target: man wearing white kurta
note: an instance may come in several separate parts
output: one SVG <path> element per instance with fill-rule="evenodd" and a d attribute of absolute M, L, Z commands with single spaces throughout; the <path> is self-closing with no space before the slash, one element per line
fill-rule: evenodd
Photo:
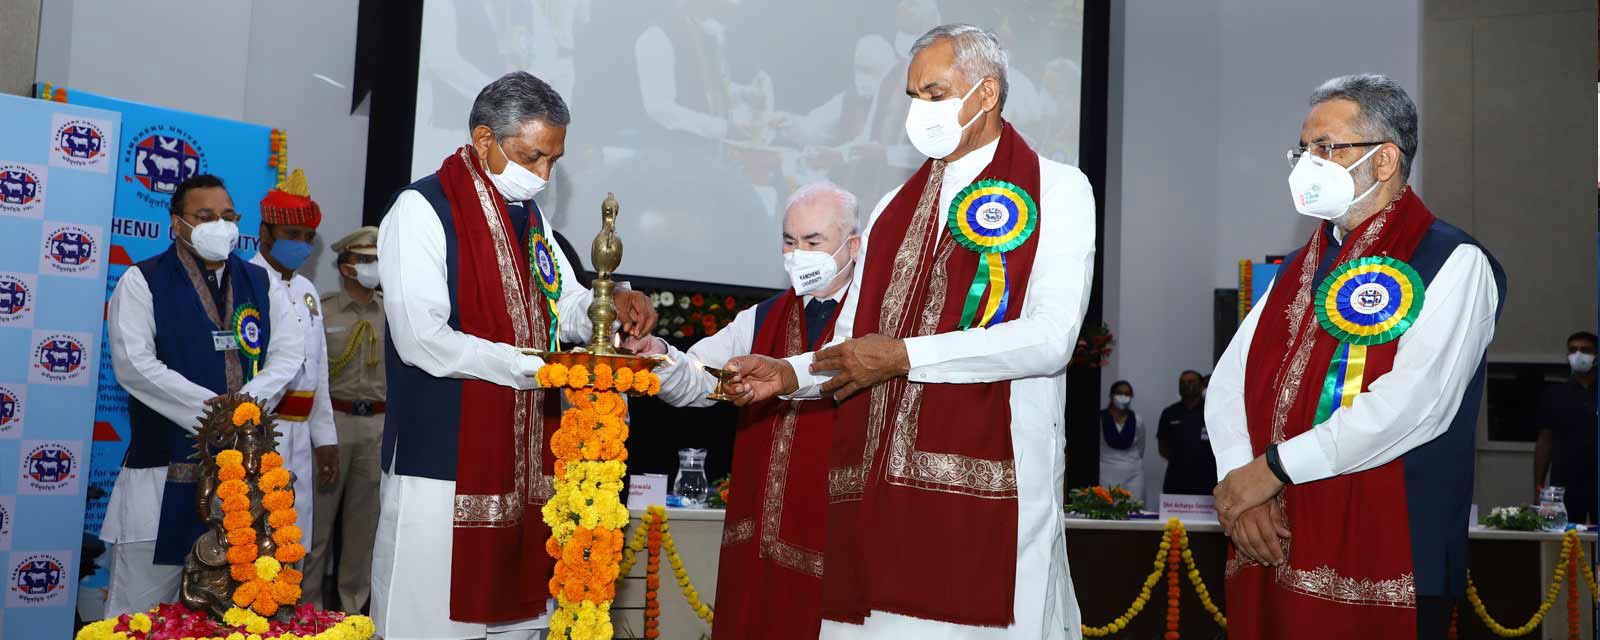
<path fill-rule="evenodd" d="M 527 258 L 494 251 L 528 251 L 529 242 L 552 228 L 531 198 L 544 187 L 556 160 L 562 155 L 568 115 L 564 101 L 547 84 L 523 72 L 514 72 L 490 84 L 477 96 L 470 119 L 473 137 L 436 172 L 401 191 L 380 226 L 378 238 L 379 266 L 388 326 L 387 365 L 388 391 L 380 517 L 372 567 L 372 611 L 379 635 L 391 640 L 493 638 L 506 640 L 543 637 L 553 599 L 522 617 L 503 622 L 464 621 L 452 613 L 479 603 L 454 602 L 453 568 L 462 549 L 455 544 L 463 524 L 455 455 L 439 451 L 456 448 L 470 430 L 510 426 L 460 424 L 461 398 L 449 398 L 448 380 L 480 381 L 520 391 L 534 389 L 541 359 L 512 344 L 486 339 L 460 329 L 472 308 L 466 305 L 468 271 L 475 268 L 501 273 L 496 266 L 473 265 L 472 260 L 500 260 L 527 268 Z M 589 340 L 590 326 L 586 311 L 593 295 L 580 284 L 559 251 L 546 251 L 559 273 L 559 285 L 542 286 L 537 274 L 527 274 L 539 307 L 546 303 L 536 289 L 558 290 L 555 307 L 560 340 L 569 344 Z M 647 297 L 624 289 L 616 294 L 619 319 L 627 332 L 641 335 L 653 326 L 655 316 Z M 499 238 L 489 255 L 469 255 L 472 239 L 457 231 L 469 215 L 486 220 Z M 528 538 L 543 526 L 537 506 L 521 510 L 520 519 L 493 526 L 528 527 Z M 545 595 L 550 574 L 520 576 L 514 588 Z M 469 201 L 450 198 L 453 180 L 476 185 L 476 196 Z M 457 405 L 437 420 L 409 423 L 434 405 Z M 549 482 L 548 472 L 534 468 L 533 486 Z M 505 308 L 501 291 L 488 296 Z M 521 567 L 519 559 L 506 556 L 504 564 Z M 517 297 L 520 313 L 530 299 Z M 534 420 L 540 419 L 540 406 L 533 406 Z M 544 554 L 542 537 L 535 552 Z"/>
<path fill-rule="evenodd" d="M 835 328 L 835 344 L 829 349 L 776 362 L 737 357 L 730 365 L 744 373 L 730 388 L 742 404 L 777 393 L 799 398 L 872 394 L 882 385 L 1009 383 L 1011 461 L 998 461 L 1014 469 L 1017 522 L 1012 608 L 996 615 L 1011 622 L 988 626 L 950 622 L 967 615 L 958 604 L 938 610 L 903 601 L 885 604 L 902 611 L 918 608 L 916 616 L 883 611 L 884 599 L 867 589 L 865 619 L 823 620 L 822 638 L 1078 638 L 1081 624 L 1066 558 L 1063 515 L 1065 371 L 1085 312 L 1091 284 L 1094 244 L 1094 204 L 1090 184 L 1075 168 L 1040 158 L 1037 162 L 1037 247 L 1020 313 L 988 326 L 899 339 L 877 334 L 877 327 L 858 327 L 859 312 L 884 303 L 863 288 L 863 275 L 888 266 L 873 263 L 877 254 L 892 261 L 896 253 L 876 254 L 870 245 L 903 241 L 880 230 L 901 189 L 886 194 L 873 212 L 853 286 Z M 1004 100 L 1006 56 L 994 34 L 969 25 L 947 25 L 932 30 L 915 44 L 907 88 L 916 98 L 906 127 L 914 145 L 934 160 L 907 183 L 927 200 L 936 187 L 934 242 L 952 232 L 943 223 L 956 195 L 980 177 L 989 178 L 1002 162 L 996 152 L 1010 153 L 1020 142 L 998 114 Z M 891 462 L 869 468 L 866 495 L 896 481 L 883 476 Z M 839 527 L 830 526 L 827 584 L 834 571 Z M 950 584 L 930 584 L 915 597 L 932 600 Z M 835 439 L 849 429 L 842 408 Z M 969 283 L 951 278 L 949 285 L 965 291 Z M 851 533 L 865 539 L 879 534 L 870 530 Z M 972 553 L 970 549 L 950 548 L 952 556 Z M 928 392 L 922 401 L 953 387 Z M 938 422 L 925 411 L 918 420 Z M 910 317 L 924 316 L 923 309 L 913 308 Z M 916 182 L 921 175 L 929 175 L 928 185 Z M 1024 145 L 1016 156 L 1032 154 Z"/>
<path fill-rule="evenodd" d="M 276 207 L 264 199 L 262 206 L 263 218 L 260 249 L 249 262 L 265 269 L 276 282 L 283 285 L 305 336 L 303 342 L 305 355 L 301 369 L 288 384 L 283 398 L 274 409 L 276 428 L 280 434 L 277 449 L 284 457 L 286 466 L 294 476 L 293 490 L 302 546 L 311 549 L 314 487 L 331 484 L 337 471 L 337 437 L 328 385 L 328 371 L 322 314 L 319 305 L 320 298 L 314 283 L 296 272 L 308 255 L 320 218 L 320 210 L 314 217 L 287 207 Z M 281 185 L 267 197 L 291 195 Z M 311 202 L 305 194 L 293 194 Z M 321 576 L 310 576 L 311 580 L 320 581 Z"/>
<path fill-rule="evenodd" d="M 230 253 L 237 236 L 237 212 L 220 178 L 199 174 L 178 187 L 171 204 L 175 242 L 168 251 L 127 270 L 117 283 L 108 307 L 108 335 L 113 367 L 118 382 L 130 395 L 130 422 L 134 423 L 129 451 L 115 483 L 100 538 L 111 545 L 110 580 L 105 615 L 111 617 L 145 610 L 177 598 L 181 577 L 181 551 L 193 541 L 172 537 L 185 527 L 167 527 L 168 547 L 178 557 L 157 562 L 158 538 L 163 537 L 162 505 L 169 486 L 169 466 L 182 468 L 172 481 L 192 486 L 197 475 L 192 464 L 184 464 L 183 435 L 195 433 L 207 403 L 226 389 L 248 394 L 270 407 L 275 404 L 288 383 L 302 369 L 304 332 L 282 283 Z M 241 386 L 246 364 L 238 359 L 238 346 L 230 343 L 234 308 L 247 303 L 253 287 L 262 290 L 265 300 L 249 300 L 258 306 L 265 302 L 268 332 L 260 371 Z M 215 374 L 200 380 L 175 370 L 161 355 L 181 353 L 191 363 L 209 349 L 221 354 Z M 182 510 L 174 510 L 173 523 L 202 527 L 191 502 L 187 512 L 192 523 L 181 522 Z"/>

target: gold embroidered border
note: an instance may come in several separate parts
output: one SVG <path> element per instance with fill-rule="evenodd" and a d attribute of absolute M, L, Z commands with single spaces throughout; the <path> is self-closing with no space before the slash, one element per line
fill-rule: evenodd
<path fill-rule="evenodd" d="M 911 221 L 897 251 L 890 281 L 880 308 L 879 333 L 890 336 L 898 336 L 908 308 L 907 302 L 916 278 L 925 241 L 933 235 L 927 227 L 935 218 L 933 213 L 942 184 L 945 162 L 934 160 Z M 858 500 L 865 488 L 867 474 L 875 459 L 879 440 L 887 420 L 889 392 L 905 382 L 895 379 L 871 388 L 868 420 L 861 462 L 857 465 L 829 469 L 829 490 L 830 504 Z"/>
<path fill-rule="evenodd" d="M 514 395 L 513 429 L 514 489 L 510 494 L 456 495 L 455 525 L 463 527 L 509 527 L 519 525 L 523 512 L 522 504 L 539 505 L 553 493 L 553 487 L 547 486 L 542 471 L 543 422 L 542 407 L 543 391 L 516 391 Z M 466 149 L 462 148 L 456 152 L 460 160 L 466 164 L 493 246 L 508 314 L 512 324 L 515 344 L 524 347 L 532 346 L 531 335 L 543 326 L 542 315 L 532 313 L 527 291 L 514 257 L 516 248 L 499 214 L 499 210 L 485 180 L 474 167 Z"/>
<path fill-rule="evenodd" d="M 956 454 L 928 452 L 916 449 L 923 383 L 907 383 L 907 388 L 893 421 L 886 470 L 887 482 L 897 485 L 988 499 L 1016 499 L 1017 483 L 1014 459 L 992 460 Z M 929 303 L 924 309 L 915 335 L 933 335 L 942 316 L 948 288 L 948 261 L 956 245 L 950 235 L 945 235 L 931 273 L 928 297 Z"/>
<path fill-rule="evenodd" d="M 1294 592 L 1321 599 L 1346 604 L 1412 608 L 1416 607 L 1416 599 L 1414 574 L 1407 573 L 1393 579 L 1381 580 L 1343 576 L 1330 567 L 1320 566 L 1311 570 L 1294 569 L 1286 566 L 1275 571 L 1275 581 L 1281 586 Z"/>
<path fill-rule="evenodd" d="M 820 578 L 823 570 L 822 553 L 783 540 L 780 534 L 792 448 L 801 402 L 791 401 L 784 404 L 781 416 L 774 430 L 768 460 L 763 498 L 763 509 L 758 557 L 771 557 L 781 566 Z M 788 357 L 805 352 L 801 330 L 800 305 L 791 303 L 785 339 L 784 356 Z"/>
<path fill-rule="evenodd" d="M 776 539 L 770 549 L 765 549 L 766 553 L 780 565 L 795 571 L 819 578 L 823 577 L 823 558 L 821 553 Z"/>
<path fill-rule="evenodd" d="M 728 546 L 747 542 L 754 537 L 755 522 L 753 518 L 742 518 L 725 527 L 722 536 L 722 546 Z"/>

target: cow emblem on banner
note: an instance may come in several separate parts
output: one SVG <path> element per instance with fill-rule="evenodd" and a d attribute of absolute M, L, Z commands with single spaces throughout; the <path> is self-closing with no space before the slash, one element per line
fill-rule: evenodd
<path fill-rule="evenodd" d="M 44 180 L 39 170 L 19 164 L 0 164 L 0 212 L 22 214 L 30 214 L 39 208 L 42 203 Z"/>
<path fill-rule="evenodd" d="M 81 380 L 88 369 L 87 354 L 87 345 L 79 337 L 68 334 L 52 334 L 37 343 L 32 364 L 36 376 L 46 382 L 76 382 Z"/>
<path fill-rule="evenodd" d="M 19 390 L 11 385 L 0 385 L 0 437 L 14 437 L 20 434 L 24 416 L 24 396 Z"/>
<path fill-rule="evenodd" d="M 76 459 L 68 449 L 55 445 L 42 445 L 34 449 L 23 461 L 24 473 L 35 483 L 43 486 L 40 488 L 58 486 L 76 476 Z"/>
<path fill-rule="evenodd" d="M 106 140 L 103 132 L 93 123 L 82 120 L 72 120 L 58 128 L 55 140 L 56 148 L 67 157 L 86 162 L 92 161 L 105 153 Z"/>
<path fill-rule="evenodd" d="M 0 274 L 0 326 L 10 326 L 21 324 L 33 307 L 33 288 L 28 279 L 12 274 Z"/>
<path fill-rule="evenodd" d="M 64 560 L 54 554 L 38 553 L 26 556 L 14 566 L 9 591 L 8 604 L 26 606 L 50 604 L 57 600 L 64 600 L 69 578 L 66 574 L 66 565 Z"/>
<path fill-rule="evenodd" d="M 43 245 L 41 249 L 41 270 L 47 273 L 53 273 L 61 275 L 93 275 L 96 266 L 98 253 L 98 244 L 95 231 L 89 228 L 75 225 L 61 225 L 51 228 L 47 225 Z"/>
<path fill-rule="evenodd" d="M 141 132 L 131 150 L 132 173 L 139 183 L 152 192 L 164 195 L 173 194 L 181 182 L 199 173 L 203 173 L 204 165 L 203 155 L 196 141 L 185 132 L 172 127 L 158 125 Z"/>

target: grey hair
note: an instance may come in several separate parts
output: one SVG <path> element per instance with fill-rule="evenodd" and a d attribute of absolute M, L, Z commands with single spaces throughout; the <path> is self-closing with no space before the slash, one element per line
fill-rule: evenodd
<path fill-rule="evenodd" d="M 1415 105 L 1401 85 L 1386 75 L 1364 73 L 1335 77 L 1325 82 L 1312 92 L 1309 102 L 1312 107 L 1334 99 L 1345 99 L 1355 102 L 1359 108 L 1358 130 L 1364 135 L 1394 143 L 1401 150 L 1400 171 L 1402 180 L 1408 180 L 1412 163 L 1418 148 L 1418 118 Z"/>
<path fill-rule="evenodd" d="M 836 213 L 835 226 L 841 233 L 841 240 L 850 236 L 859 234 L 860 230 L 858 198 L 846 189 L 827 181 L 819 181 L 806 184 L 795 190 L 786 201 L 784 207 L 785 214 L 798 204 L 821 199 L 830 199 L 835 206 Z"/>
<path fill-rule="evenodd" d="M 933 44 L 946 39 L 951 40 L 955 51 L 955 67 L 960 69 L 968 82 L 974 84 L 984 77 L 996 77 L 1000 86 L 998 106 L 1003 109 L 1009 90 L 1008 73 L 1009 55 L 994 32 L 970 24 L 952 23 L 933 28 L 915 41 L 909 53 L 913 57 Z"/>
<path fill-rule="evenodd" d="M 479 126 L 488 126 L 498 140 L 519 135 L 528 121 L 537 120 L 554 127 L 566 127 L 570 122 L 570 111 L 559 93 L 542 80 L 524 71 L 514 71 L 503 76 L 484 87 L 474 100 L 469 117 L 469 132 Z"/>

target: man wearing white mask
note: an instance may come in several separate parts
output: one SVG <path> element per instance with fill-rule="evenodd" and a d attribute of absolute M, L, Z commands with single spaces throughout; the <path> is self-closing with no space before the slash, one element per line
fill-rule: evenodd
<path fill-rule="evenodd" d="M 860 252 L 863 257 L 828 348 L 781 360 L 755 355 L 736 358 L 728 365 L 741 373 L 728 389 L 744 405 L 778 396 L 839 402 L 829 463 L 822 638 L 1077 638 L 1082 631 L 1064 546 L 1064 433 L 1065 375 L 1087 305 L 1092 277 L 1095 226 L 1091 186 L 1077 169 L 1039 157 L 1001 115 L 1007 95 L 1007 54 L 992 31 L 955 23 L 934 28 L 915 41 L 905 89 L 912 98 L 905 132 L 926 160 L 905 185 L 890 192 L 875 207 Z"/>
<path fill-rule="evenodd" d="M 557 337 L 569 343 L 589 340 L 590 324 L 585 312 L 592 297 L 554 248 L 547 219 L 531 199 L 545 187 L 555 163 L 563 155 L 570 116 L 563 98 L 540 79 L 519 70 L 491 82 L 476 97 L 469 117 L 470 141 L 447 157 L 438 171 L 401 190 L 380 226 L 377 244 L 388 331 L 385 345 L 387 394 L 382 454 L 381 511 L 373 554 L 372 611 L 379 635 L 390 639 L 537 638 L 548 628 L 549 580 L 555 561 L 544 550 L 550 532 L 539 513 L 553 492 L 549 437 L 559 420 L 559 396 L 537 388 L 536 373 L 543 362 L 526 351 L 549 349 Z M 655 313 L 644 295 L 623 289 L 614 296 L 623 332 L 639 336 L 654 328 Z"/>
<path fill-rule="evenodd" d="M 117 381 L 129 394 L 130 443 L 110 499 L 100 538 L 112 545 L 106 616 L 140 612 L 177 598 L 184 559 L 205 529 L 196 512 L 199 469 L 192 457 L 199 418 L 215 398 L 233 392 L 249 394 L 264 407 L 275 407 L 287 384 L 302 370 L 304 332 L 283 281 L 231 253 L 238 238 L 238 215 L 221 179 L 202 173 L 179 184 L 170 203 L 174 241 L 170 249 L 127 270 L 117 283 L 107 309 L 110 352 Z"/>
<path fill-rule="evenodd" d="M 1571 376 L 1564 384 L 1546 386 L 1540 399 L 1535 419 L 1539 429 L 1535 453 L 1535 496 L 1539 495 L 1546 485 L 1562 487 L 1569 520 L 1576 523 L 1594 523 L 1597 515 L 1597 475 L 1596 458 L 1600 456 L 1600 446 L 1597 442 L 1596 358 L 1597 337 L 1593 332 L 1581 331 L 1568 336 L 1566 347 Z"/>
<path fill-rule="evenodd" d="M 1215 509 L 1234 546 L 1226 571 L 1229 635 L 1236 638 L 1445 638 L 1455 601 L 1465 592 L 1468 520 L 1473 488 L 1474 433 L 1485 381 L 1485 355 L 1505 293 L 1504 273 L 1490 253 L 1464 232 L 1434 217 L 1406 181 L 1417 149 L 1417 110 L 1403 88 L 1385 75 L 1363 74 L 1333 78 L 1313 91 L 1298 145 L 1290 150 L 1290 196 L 1298 212 L 1323 220 L 1305 245 L 1287 258 L 1265 300 L 1251 310 L 1215 369 L 1205 414 L 1219 473 Z"/>
<path fill-rule="evenodd" d="M 833 403 L 770 400 L 742 408 L 735 441 L 732 474 L 739 484 L 730 491 L 717 579 L 715 637 L 796 640 L 817 638 L 820 625 L 828 459 L 834 416 Z M 637 345 L 644 353 L 670 352 L 672 364 L 659 371 L 663 381 L 659 398 L 676 406 L 710 406 L 709 394 L 716 390 L 719 382 L 699 365 L 721 367 L 733 357 L 753 353 L 782 358 L 815 349 L 830 340 L 841 299 L 846 299 L 860 245 L 856 197 L 830 182 L 802 185 L 787 201 L 782 230 L 783 264 L 791 279 L 791 289 L 741 312 L 724 329 L 696 343 L 685 356 L 656 338 L 646 338 Z"/>

